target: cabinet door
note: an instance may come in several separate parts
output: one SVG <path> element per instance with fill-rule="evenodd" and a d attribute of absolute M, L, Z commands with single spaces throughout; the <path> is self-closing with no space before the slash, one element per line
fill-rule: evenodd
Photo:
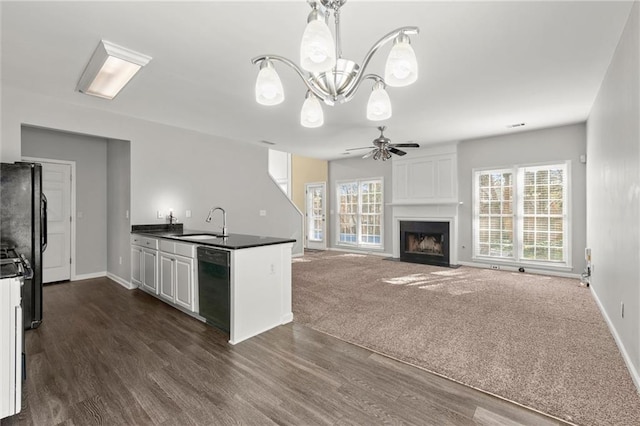
<path fill-rule="evenodd" d="M 193 288 L 194 284 L 193 275 L 193 259 L 184 258 L 180 257 L 176 257 L 174 262 L 176 270 L 176 284 L 175 303 L 191 311 L 194 311 L 193 300 Z"/>
<path fill-rule="evenodd" d="M 143 266 L 144 264 L 142 280 L 143 278 L 143 287 L 147 290 L 154 293 L 158 294 L 158 279 L 157 275 L 158 265 L 158 256 L 157 251 L 143 250 Z"/>
<path fill-rule="evenodd" d="M 131 246 L 131 282 L 139 288 L 142 284 L 142 271 L 143 273 L 142 264 L 142 249 L 137 246 Z"/>
<path fill-rule="evenodd" d="M 171 302 L 174 302 L 175 286 L 175 262 L 174 257 L 161 253 L 159 263 L 160 270 L 159 283 L 159 295 Z"/>

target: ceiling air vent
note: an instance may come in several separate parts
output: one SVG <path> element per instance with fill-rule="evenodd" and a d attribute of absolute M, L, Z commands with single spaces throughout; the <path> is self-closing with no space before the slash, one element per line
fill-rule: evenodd
<path fill-rule="evenodd" d="M 267 145 L 276 145 L 276 143 L 264 140 L 261 140 L 260 142 Z"/>
<path fill-rule="evenodd" d="M 506 128 L 516 128 L 525 126 L 525 123 L 514 123 L 516 124 L 512 124 L 506 125 Z"/>

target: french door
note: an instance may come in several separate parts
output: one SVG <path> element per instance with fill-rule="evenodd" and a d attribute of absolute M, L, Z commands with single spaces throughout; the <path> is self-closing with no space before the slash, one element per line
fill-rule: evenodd
<path fill-rule="evenodd" d="M 306 202 L 306 248 L 323 250 L 326 249 L 326 185 L 323 181 L 319 183 L 311 183 L 305 184 Z"/>

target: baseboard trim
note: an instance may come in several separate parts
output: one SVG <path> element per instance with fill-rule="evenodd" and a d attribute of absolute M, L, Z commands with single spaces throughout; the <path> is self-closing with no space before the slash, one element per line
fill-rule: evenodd
<path fill-rule="evenodd" d="M 127 289 L 131 290 L 137 288 L 137 286 L 132 284 L 132 283 L 114 274 L 107 272 L 106 276 L 113 281 L 114 281 Z"/>
<path fill-rule="evenodd" d="M 353 249 L 347 249 L 331 247 L 326 250 L 333 251 L 351 253 L 367 255 L 372 255 L 384 257 L 391 257 L 394 255 L 391 253 L 382 252 L 376 251 L 360 250 L 355 248 Z"/>
<path fill-rule="evenodd" d="M 591 293 L 613 337 L 620 351 L 632 379 L 636 387 L 637 392 L 640 394 L 640 372 L 635 368 L 627 351 L 618 333 L 597 294 L 593 286 L 590 285 Z"/>
<path fill-rule="evenodd" d="M 289 323 L 293 321 L 293 313 L 288 313 L 284 315 L 283 314 L 281 321 L 281 325 Z"/>
<path fill-rule="evenodd" d="M 104 277 L 108 276 L 106 271 L 102 271 L 100 272 L 85 274 L 75 275 L 75 277 L 70 281 L 76 281 L 90 279 Z"/>
<path fill-rule="evenodd" d="M 527 267 L 525 267 L 525 273 L 554 276 L 569 278 L 580 279 L 582 275 L 577 274 L 554 271 L 550 270 L 538 269 Z M 489 269 L 493 269 L 490 264 L 473 262 L 459 261 L 458 264 L 465 266 L 478 268 Z M 498 270 L 513 272 L 518 272 L 519 267 L 503 265 L 499 265 Z"/>

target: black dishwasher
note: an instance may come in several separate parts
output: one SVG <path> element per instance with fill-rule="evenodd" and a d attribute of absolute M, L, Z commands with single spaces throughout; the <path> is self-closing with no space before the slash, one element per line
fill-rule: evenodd
<path fill-rule="evenodd" d="M 228 333 L 230 329 L 230 252 L 203 246 L 197 247 L 198 271 L 199 307 L 199 314 L 206 319 L 207 324 L 210 324 Z"/>

